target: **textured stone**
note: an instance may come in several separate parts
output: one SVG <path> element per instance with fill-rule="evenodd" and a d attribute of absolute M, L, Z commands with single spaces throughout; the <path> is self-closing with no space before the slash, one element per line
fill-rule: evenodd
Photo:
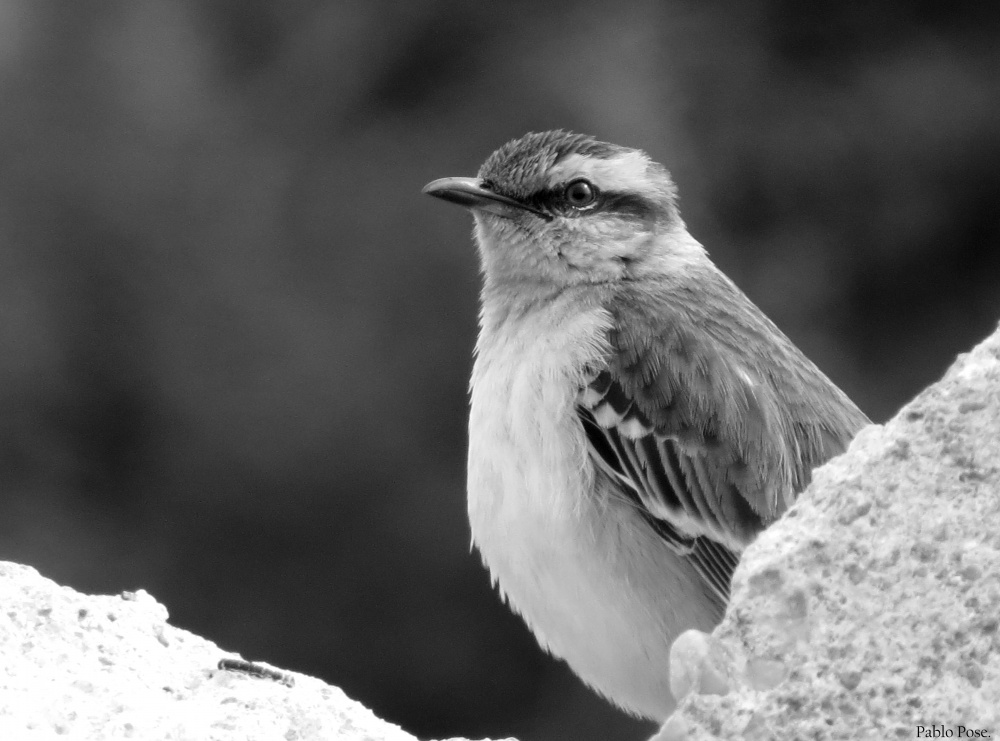
<path fill-rule="evenodd" d="M 680 699 L 693 692 L 700 694 L 726 694 L 729 689 L 729 674 L 732 664 L 732 658 L 723 644 L 711 635 L 695 630 L 688 630 L 681 634 L 673 643 L 670 654 L 670 689 L 675 698 Z"/>
<path fill-rule="evenodd" d="M 921 394 L 886 425 L 865 428 L 846 453 L 816 472 L 813 483 L 786 515 L 749 547 L 736 573 L 730 610 L 714 635 L 729 649 L 737 681 L 726 696 L 691 693 L 671 719 L 672 739 L 747 738 L 871 739 L 931 737 L 932 726 L 959 737 L 959 729 L 983 729 L 995 738 L 1000 731 L 1000 335 L 996 333 L 970 353 L 960 357 L 942 380 Z"/>
<path fill-rule="evenodd" d="M 308 676 L 273 670 L 251 673 L 218 670 L 219 659 L 238 659 L 204 639 L 167 624 L 167 610 L 144 591 L 113 596 L 88 596 L 54 583 L 27 566 L 0 561 L 0 654 L 4 669 L 0 684 L 0 739 L 118 739 L 172 741 L 245 741 L 249 739 L 281 739 L 285 741 L 416 741 L 414 737 L 377 717 L 338 689 Z"/>

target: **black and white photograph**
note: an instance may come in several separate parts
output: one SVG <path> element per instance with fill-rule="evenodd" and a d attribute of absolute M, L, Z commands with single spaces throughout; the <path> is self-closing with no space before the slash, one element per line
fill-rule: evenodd
<path fill-rule="evenodd" d="M 898 2 L 524 2 L 253 0 L 0 0 L 0 653 L 0 737 L 73 739 L 671 741 L 718 738 L 912 739 L 1000 735 L 1000 3 Z"/>

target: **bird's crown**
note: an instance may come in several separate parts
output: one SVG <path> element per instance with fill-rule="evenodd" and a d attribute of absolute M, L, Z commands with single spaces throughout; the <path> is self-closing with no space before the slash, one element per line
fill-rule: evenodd
<path fill-rule="evenodd" d="M 478 177 L 483 187 L 553 215 L 578 215 L 589 212 L 609 212 L 642 218 L 673 215 L 675 205 L 675 188 L 665 168 L 654 162 L 642 151 L 597 140 L 590 136 L 559 130 L 531 133 L 508 142 L 491 154 L 479 170 Z"/>

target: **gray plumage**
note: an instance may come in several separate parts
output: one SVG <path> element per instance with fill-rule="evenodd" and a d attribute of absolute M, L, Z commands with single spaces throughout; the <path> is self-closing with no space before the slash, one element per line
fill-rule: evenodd
<path fill-rule="evenodd" d="M 868 418 L 814 366 L 712 262 L 686 229 L 678 211 L 676 189 L 666 170 L 640 151 L 561 131 L 527 135 L 504 145 L 487 159 L 476 178 L 445 178 L 429 184 L 424 191 L 473 210 L 484 279 L 470 418 L 469 511 L 474 540 L 504 595 L 549 650 L 566 659 L 583 679 L 627 710 L 661 720 L 673 707 L 667 680 L 670 643 L 686 628 L 710 629 L 722 616 L 740 551 L 786 510 L 808 483 L 814 468 L 843 451 Z"/>
<path fill-rule="evenodd" d="M 728 598 L 729 579 L 739 552 L 764 528 L 780 516 L 808 484 L 814 468 L 842 452 L 868 418 L 728 280 L 718 272 L 700 281 L 686 274 L 683 284 L 669 276 L 653 284 L 624 284 L 606 301 L 614 322 L 608 338 L 613 352 L 590 385 L 592 402 L 581 404 L 581 422 L 592 421 L 609 445 L 601 446 L 591 432 L 591 450 L 635 496 L 648 515 L 668 525 L 660 533 L 698 562 L 698 568 L 723 605 Z M 614 424 L 598 424 L 594 418 L 618 417 Z M 626 294 L 643 290 L 641 299 Z"/>

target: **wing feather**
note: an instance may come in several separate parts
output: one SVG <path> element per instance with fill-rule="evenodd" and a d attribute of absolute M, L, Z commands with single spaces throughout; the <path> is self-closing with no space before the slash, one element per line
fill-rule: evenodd
<path fill-rule="evenodd" d="M 586 430 L 592 457 L 650 524 L 701 576 L 709 593 L 723 605 L 728 601 L 730 579 L 742 549 L 765 527 L 778 518 L 810 480 L 812 469 L 844 450 L 852 437 L 869 420 L 729 281 L 718 273 L 708 286 L 718 294 L 711 300 L 677 293 L 691 288 L 674 286 L 646 292 L 641 296 L 618 296 L 613 304 L 609 359 L 579 396 L 578 410 Z M 732 316 L 740 316 L 744 324 L 735 325 Z"/>
<path fill-rule="evenodd" d="M 659 468 L 668 480 L 676 500 L 683 511 L 695 510 L 697 506 L 691 494 L 685 485 L 680 462 L 672 444 L 668 444 L 664 441 L 655 441 L 655 446 L 659 454 Z"/>
<path fill-rule="evenodd" d="M 724 531 L 717 512 L 719 508 L 718 503 L 719 498 L 713 490 L 711 483 L 704 471 L 704 467 L 698 465 L 701 461 L 686 455 L 680 455 L 678 459 L 678 465 L 684 477 L 685 484 L 695 507 L 691 511 L 704 525 L 710 531 L 718 533 L 717 538 L 725 541 Z M 664 448 L 674 448 L 668 441 L 664 441 Z"/>
<path fill-rule="evenodd" d="M 679 483 L 674 472 L 664 466 L 661 457 L 661 447 L 652 435 L 647 435 L 636 442 L 641 455 L 650 489 L 651 498 L 659 504 L 665 511 L 679 513 L 684 511 L 684 506 L 679 498 L 683 490 L 679 488 Z"/>

